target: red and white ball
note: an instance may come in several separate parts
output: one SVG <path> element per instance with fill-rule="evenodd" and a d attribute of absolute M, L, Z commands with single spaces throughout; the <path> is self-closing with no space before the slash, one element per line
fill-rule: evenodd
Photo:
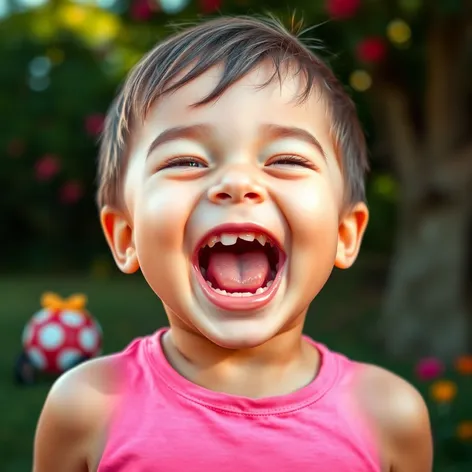
<path fill-rule="evenodd" d="M 75 365 L 82 359 L 95 357 L 101 353 L 102 341 L 102 330 L 97 321 L 85 310 L 57 309 L 43 308 L 33 316 L 24 329 L 22 339 L 24 350 L 33 366 L 40 371 L 50 373 L 61 373 Z"/>

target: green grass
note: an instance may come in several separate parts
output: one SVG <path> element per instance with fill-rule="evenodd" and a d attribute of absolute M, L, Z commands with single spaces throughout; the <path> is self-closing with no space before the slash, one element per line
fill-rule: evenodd
<path fill-rule="evenodd" d="M 137 278 L 120 279 L 109 281 L 84 278 L 23 278 L 0 279 L 0 299 L 2 300 L 0 322 L 0 405 L 2 405 L 2 417 L 0 423 L 0 471 L 5 472 L 22 472 L 31 471 L 31 461 L 34 430 L 41 408 L 50 385 L 42 383 L 31 387 L 23 387 L 15 385 L 12 374 L 15 358 L 21 351 L 21 333 L 26 322 L 39 308 L 39 298 L 44 291 L 54 291 L 64 296 L 77 292 L 86 293 L 89 299 L 88 310 L 99 320 L 104 332 L 104 351 L 108 353 L 120 350 L 135 337 L 148 334 L 165 324 L 165 317 L 159 301 L 145 284 Z"/>
<path fill-rule="evenodd" d="M 29 387 L 17 386 L 13 380 L 13 368 L 15 359 L 21 349 L 21 333 L 25 324 L 39 307 L 40 295 L 46 291 L 55 291 L 64 297 L 77 292 L 86 293 L 89 299 L 88 309 L 101 323 L 104 333 L 104 353 L 116 352 L 126 346 L 133 338 L 151 333 L 166 323 L 165 314 L 159 301 L 139 276 L 114 278 L 105 280 L 83 277 L 17 277 L 0 279 L 1 314 L 0 319 L 0 402 L 2 409 L 0 424 L 0 471 L 5 472 L 31 472 L 32 445 L 35 427 L 39 414 L 50 384 L 42 383 Z M 386 366 L 405 376 L 412 370 L 409 366 L 388 363 L 379 353 L 378 349 L 369 342 L 369 328 L 377 310 L 380 297 L 376 289 L 370 290 L 363 277 L 363 269 L 358 269 L 340 273 L 336 273 L 313 305 L 307 318 L 306 333 L 334 349 L 358 360 L 367 361 Z M 470 463 L 463 467 L 438 458 L 443 465 L 437 468 L 437 472 L 456 472 L 472 470 Z"/>

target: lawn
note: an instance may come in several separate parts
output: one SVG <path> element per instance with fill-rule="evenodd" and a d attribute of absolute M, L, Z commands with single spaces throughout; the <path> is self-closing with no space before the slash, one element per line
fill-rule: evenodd
<path fill-rule="evenodd" d="M 44 291 L 54 291 L 64 296 L 77 292 L 86 293 L 89 299 L 88 309 L 101 323 L 104 333 L 104 353 L 110 353 L 121 349 L 134 337 L 148 334 L 167 323 L 159 301 L 139 276 L 103 279 L 87 277 L 16 277 L 0 278 L 0 297 L 2 301 L 0 321 L 0 403 L 3 408 L 0 424 L 0 472 L 30 472 L 34 430 L 42 404 L 49 388 L 48 384 L 40 384 L 30 387 L 22 387 L 15 384 L 12 376 L 14 361 L 21 349 L 20 340 L 23 327 L 30 317 L 39 307 L 39 298 Z M 410 378 L 412 370 L 411 366 L 388 363 L 378 354 L 379 350 L 368 340 L 371 322 L 377 311 L 379 302 L 378 288 L 372 282 L 377 277 L 366 279 L 364 267 L 360 265 L 356 270 L 335 274 L 311 309 L 307 321 L 306 332 L 316 339 L 326 343 L 332 348 L 359 360 L 372 362 L 386 366 Z M 463 472 L 472 470 L 472 462 L 462 459 L 461 464 L 446 457 L 438 457 L 436 471 L 441 472 Z"/>

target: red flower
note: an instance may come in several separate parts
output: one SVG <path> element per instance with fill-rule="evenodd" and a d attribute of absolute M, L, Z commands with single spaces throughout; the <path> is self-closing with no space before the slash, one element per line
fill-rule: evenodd
<path fill-rule="evenodd" d="M 417 377 L 421 380 L 427 381 L 432 380 L 442 375 L 445 369 L 444 364 L 439 360 L 435 358 L 425 358 L 418 362 L 415 369 Z"/>
<path fill-rule="evenodd" d="M 153 12 L 149 3 L 147 0 L 135 0 L 132 4 L 130 10 L 130 14 L 133 19 L 139 21 L 145 21 L 149 19 L 153 14 Z"/>
<path fill-rule="evenodd" d="M 356 14 L 360 7 L 360 0 L 326 0 L 325 8 L 328 14 L 332 17 L 338 19 L 347 19 L 351 18 Z"/>
<path fill-rule="evenodd" d="M 61 187 L 59 196 L 61 203 L 68 205 L 77 203 L 82 197 L 83 195 L 83 188 L 80 182 L 76 181 L 68 181 Z"/>
<path fill-rule="evenodd" d="M 462 375 L 472 375 L 472 355 L 464 355 L 456 359 L 455 363 L 455 367 L 458 372 Z"/>
<path fill-rule="evenodd" d="M 222 4 L 222 0 L 200 0 L 200 8 L 202 12 L 206 14 L 210 14 L 220 9 Z"/>
<path fill-rule="evenodd" d="M 45 155 L 36 162 L 35 167 L 35 175 L 37 180 L 44 182 L 50 180 L 59 173 L 61 167 L 59 159 L 53 155 Z"/>
<path fill-rule="evenodd" d="M 92 114 L 85 118 L 85 129 L 88 134 L 92 136 L 97 136 L 102 132 L 105 119 L 104 115 L 96 113 L 97 114 Z"/>
<path fill-rule="evenodd" d="M 363 40 L 357 46 L 357 56 L 360 61 L 368 63 L 374 63 L 379 62 L 384 59 L 387 51 L 385 41 L 380 37 L 371 37 Z"/>

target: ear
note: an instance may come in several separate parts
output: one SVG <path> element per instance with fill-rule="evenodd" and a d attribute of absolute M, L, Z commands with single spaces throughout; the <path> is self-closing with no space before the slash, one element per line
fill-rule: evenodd
<path fill-rule="evenodd" d="M 132 228 L 129 223 L 124 213 L 106 205 L 101 211 L 100 216 L 101 224 L 108 244 L 111 250 L 116 263 L 119 269 L 126 274 L 131 274 L 135 272 L 139 269 L 139 264 L 134 244 Z"/>
<path fill-rule="evenodd" d="M 363 236 L 366 229 L 369 217 L 368 208 L 364 203 L 360 202 L 344 214 L 339 226 L 338 233 L 338 242 L 337 253 L 335 261 L 335 266 L 341 269 L 346 269 L 352 266 L 356 259 L 359 252 Z"/>

